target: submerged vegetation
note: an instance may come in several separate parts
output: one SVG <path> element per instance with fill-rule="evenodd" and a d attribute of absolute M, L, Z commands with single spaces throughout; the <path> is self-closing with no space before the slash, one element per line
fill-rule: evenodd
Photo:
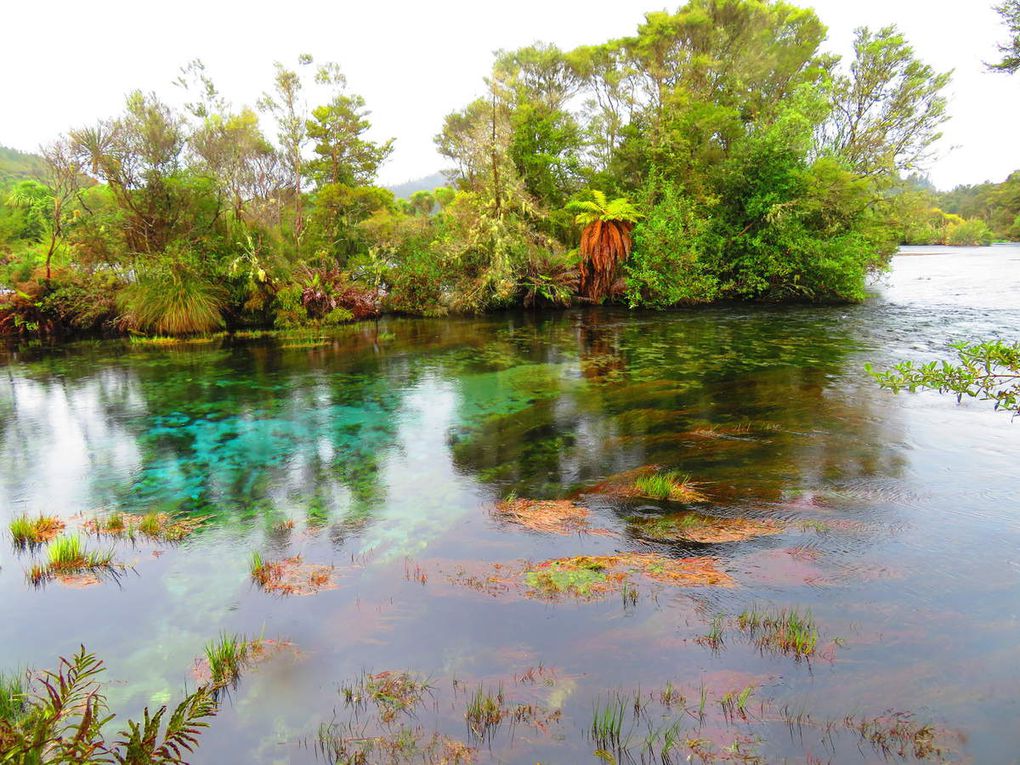
<path fill-rule="evenodd" d="M 631 526 L 640 537 L 658 542 L 673 542 L 686 541 L 709 544 L 743 541 L 757 537 L 782 533 L 784 526 L 776 521 L 738 518 L 725 518 L 707 515 L 691 511 L 660 516 L 644 517 L 636 517 L 631 520 Z"/>
<path fill-rule="evenodd" d="M 258 551 L 250 555 L 249 570 L 252 580 L 262 589 L 268 592 L 287 595 L 310 595 L 325 589 L 335 589 L 334 567 L 325 565 L 306 563 L 299 555 L 278 561 L 266 561 Z"/>
<path fill-rule="evenodd" d="M 909 174 L 923 166 L 947 113 L 943 92 L 950 79 L 921 61 L 901 33 L 892 27 L 858 30 L 851 59 L 841 62 L 824 51 L 825 27 L 813 11 L 778 2 L 691 0 L 674 12 L 650 12 L 632 33 L 570 51 L 542 43 L 497 54 L 483 96 L 448 116 L 434 142 L 450 164 L 446 185 L 402 199 L 373 184 L 393 142 L 372 140 L 366 102 L 350 89 L 338 65 L 302 56 L 294 67 L 278 63 L 257 108 L 229 103 L 197 60 L 184 68 L 178 81 L 190 99 L 183 111 L 154 93 L 132 92 L 120 114 L 70 131 L 0 189 L 0 333 L 118 332 L 178 335 L 253 327 L 326 327 L 390 312 L 432 316 L 512 307 L 612 302 L 662 308 L 725 300 L 786 301 L 854 301 L 863 299 L 866 277 L 883 266 L 913 222 L 928 215 L 930 204 L 911 204 Z M 984 221 L 960 219 L 950 239 L 971 236 Z"/>
<path fill-rule="evenodd" d="M 121 512 L 115 512 L 104 517 L 98 517 L 85 522 L 85 528 L 88 532 L 98 535 L 133 538 L 138 535 L 157 541 L 170 543 L 179 542 L 189 536 L 205 522 L 208 518 L 156 512 L 150 512 L 140 516 Z"/>

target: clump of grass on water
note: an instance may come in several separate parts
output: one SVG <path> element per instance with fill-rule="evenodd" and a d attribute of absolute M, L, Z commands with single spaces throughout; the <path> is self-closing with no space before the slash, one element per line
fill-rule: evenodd
<path fill-rule="evenodd" d="M 275 579 L 275 571 L 272 564 L 265 561 L 260 552 L 253 552 L 250 557 L 249 566 L 251 577 L 255 582 L 264 587 L 270 584 Z"/>
<path fill-rule="evenodd" d="M 30 570 L 29 577 L 34 584 L 40 584 L 55 576 L 71 576 L 77 574 L 107 571 L 113 568 L 113 550 L 93 551 L 87 550 L 78 536 L 61 536 L 53 540 L 47 549 L 46 564 L 34 564 Z"/>
<path fill-rule="evenodd" d="M 677 471 L 664 471 L 638 477 L 634 483 L 635 491 L 641 496 L 659 500 L 668 500 L 678 502 L 699 502 L 704 501 L 705 497 L 690 480 L 690 476 L 682 474 Z"/>
<path fill-rule="evenodd" d="M 9 528 L 15 545 L 19 547 L 33 546 L 38 545 L 56 536 L 64 527 L 64 523 L 55 516 L 41 514 L 32 518 L 27 514 L 22 514 L 11 521 Z"/>
<path fill-rule="evenodd" d="M 212 641 L 205 646 L 205 655 L 208 663 L 211 679 L 214 686 L 221 687 L 235 683 L 239 680 L 242 670 L 249 659 L 253 648 L 259 641 L 249 641 L 242 635 L 222 633 L 217 640 Z"/>
<path fill-rule="evenodd" d="M 501 723 L 507 711 L 504 705 L 504 694 L 501 685 L 494 694 L 488 691 L 481 684 L 468 702 L 465 715 L 468 726 L 473 735 L 480 739 L 488 738 Z"/>
<path fill-rule="evenodd" d="M 623 726 L 626 716 L 626 704 L 623 698 L 618 694 L 604 703 L 600 700 L 596 700 L 593 712 L 593 717 L 590 732 L 592 741 L 599 750 L 607 751 L 620 750 L 623 746 Z"/>
<path fill-rule="evenodd" d="M 191 517 L 173 513 L 151 512 L 139 516 L 118 511 L 104 518 L 100 517 L 86 523 L 86 528 L 97 534 L 117 537 L 126 536 L 132 539 L 138 534 L 160 542 L 172 543 L 179 542 L 196 530 L 208 519 L 204 517 Z"/>
<path fill-rule="evenodd" d="M 696 642 L 709 648 L 714 651 L 718 651 L 724 645 L 725 617 L 723 614 L 717 614 L 713 617 L 708 634 L 697 637 Z"/>
<path fill-rule="evenodd" d="M 759 610 L 755 605 L 738 615 L 737 623 L 740 630 L 746 632 L 760 649 L 790 654 L 799 659 L 809 657 L 814 654 L 819 637 L 816 625 L 810 610 L 801 613 L 797 608 L 773 610 Z"/>

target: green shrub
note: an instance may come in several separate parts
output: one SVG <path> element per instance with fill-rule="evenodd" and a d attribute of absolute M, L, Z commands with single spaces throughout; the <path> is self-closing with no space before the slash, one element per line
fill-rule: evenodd
<path fill-rule="evenodd" d="M 223 326 L 223 311 L 226 306 L 226 292 L 185 258 L 168 258 L 139 272 L 135 282 L 128 285 L 118 297 L 118 303 L 124 314 L 124 320 L 130 328 L 170 335 L 179 335 L 213 331 Z"/>
<path fill-rule="evenodd" d="M 694 203 L 683 195 L 682 189 L 667 184 L 661 199 L 635 228 L 633 252 L 624 267 L 627 281 L 627 301 L 633 307 L 641 306 L 664 307 L 710 302 L 718 294 L 718 279 L 703 261 L 700 251 L 706 223 L 696 212 Z"/>
<path fill-rule="evenodd" d="M 946 244 L 954 246 L 990 246 L 994 238 L 994 234 L 984 221 L 980 219 L 972 219 L 950 226 L 946 235 Z"/>

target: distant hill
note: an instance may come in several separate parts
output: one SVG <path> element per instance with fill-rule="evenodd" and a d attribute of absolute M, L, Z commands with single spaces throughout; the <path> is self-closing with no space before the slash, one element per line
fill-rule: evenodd
<path fill-rule="evenodd" d="M 46 176 L 46 167 L 44 159 L 36 154 L 22 152 L 0 145 L 0 184 L 27 179 L 43 180 Z"/>
<path fill-rule="evenodd" d="M 423 190 L 430 191 L 438 187 L 449 185 L 449 181 L 441 172 L 437 172 L 428 176 L 397 185 L 386 187 L 398 198 L 406 199 L 410 197 L 414 192 Z"/>

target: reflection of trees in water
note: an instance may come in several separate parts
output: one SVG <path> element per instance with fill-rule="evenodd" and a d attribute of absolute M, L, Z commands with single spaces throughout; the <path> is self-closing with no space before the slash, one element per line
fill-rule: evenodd
<path fill-rule="evenodd" d="M 694 479 L 711 481 L 729 498 L 779 499 L 785 491 L 869 477 L 892 477 L 901 473 L 903 457 L 891 444 L 900 437 L 896 421 L 874 411 L 877 399 L 838 383 L 856 346 L 852 330 L 825 311 L 744 311 L 733 309 L 641 317 L 600 310 L 554 317 L 530 336 L 533 342 L 558 345 L 546 355 L 577 357 L 586 385 L 570 386 L 565 380 L 560 396 L 542 399 L 525 410 L 487 421 L 462 436 L 453 447 L 458 467 L 508 491 L 512 488 L 525 495 L 560 496 L 611 474 L 647 464 L 661 464 L 692 473 Z M 751 432 L 727 432 L 747 423 Z"/>
<path fill-rule="evenodd" d="M 32 466 L 48 465 L 78 487 L 69 511 L 116 505 L 128 510 L 185 509 L 240 520 L 257 516 L 282 519 L 281 508 L 299 509 L 310 525 L 324 524 L 344 510 L 343 534 L 360 527 L 386 498 L 379 468 L 395 445 L 397 415 L 405 394 L 435 364 L 428 354 L 484 341 L 460 322 L 394 321 L 356 326 L 329 338 L 276 337 L 259 341 L 137 350 L 125 342 L 66 347 L 59 356 L 40 351 L 29 353 L 28 363 L 11 369 L 12 382 L 0 395 L 0 406 L 10 410 L 0 440 L 9 495 L 36 496 L 46 492 Z M 58 464 L 63 452 L 87 464 Z"/>
<path fill-rule="evenodd" d="M 674 466 L 722 486 L 776 497 L 782 489 L 858 477 L 896 475 L 895 424 L 871 412 L 871 400 L 836 385 L 853 347 L 851 331 L 822 312 L 708 311 L 646 317 L 606 309 L 548 315 L 508 315 L 475 320 L 392 320 L 350 327 L 330 339 L 276 337 L 248 343 L 223 341 L 213 345 L 139 351 L 128 344 L 106 343 L 64 348 L 60 354 L 30 351 L 0 394 L 0 406 L 8 412 L 0 439 L 6 495 L 64 500 L 70 511 L 117 505 L 132 510 L 178 507 L 235 519 L 303 514 L 308 524 L 335 524 L 332 533 L 343 536 L 363 526 L 387 499 L 383 466 L 400 445 L 396 420 L 411 388 L 431 376 L 456 382 L 460 421 L 451 442 L 457 469 L 484 482 L 538 496 L 557 496 L 616 472 L 651 463 Z M 690 435 L 696 429 L 751 421 L 780 429 L 737 439 Z M 41 484 L 51 479 L 73 485 L 76 474 L 82 484 L 57 495 Z"/>

